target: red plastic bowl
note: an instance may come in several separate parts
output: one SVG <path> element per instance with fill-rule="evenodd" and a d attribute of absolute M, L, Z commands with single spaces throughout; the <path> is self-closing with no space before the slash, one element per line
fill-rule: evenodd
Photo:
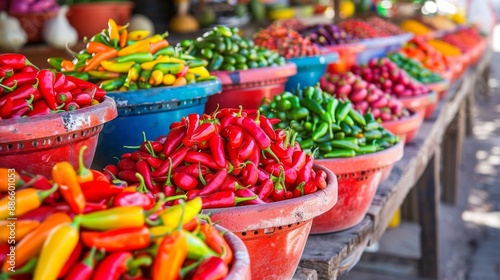
<path fill-rule="evenodd" d="M 325 159 L 321 159 L 315 160 L 315 163 L 323 166 L 331 170 L 337 175 L 338 183 L 338 202 L 333 208 L 318 217 L 314 218 L 311 233 L 312 234 L 332 233 L 350 228 L 358 224 L 366 214 L 375 194 L 376 189 L 382 180 L 384 169 L 391 169 L 395 162 L 402 158 L 404 145 L 401 140 L 399 143 L 392 147 L 383 151 L 351 158 Z"/>
<path fill-rule="evenodd" d="M 405 143 L 411 142 L 416 135 L 421 126 L 423 122 L 423 114 L 419 114 L 411 110 L 411 116 L 403 118 L 398 120 L 382 122 L 381 125 L 386 129 L 394 134 L 399 136 Z"/>
<path fill-rule="evenodd" d="M 420 114 L 425 118 L 426 110 L 431 110 L 431 115 L 437 104 L 438 100 L 436 92 L 432 91 L 433 92 L 423 95 L 408 97 L 397 97 L 403 104 L 406 108 L 415 111 Z"/>
<path fill-rule="evenodd" d="M 225 228 L 219 225 L 215 225 L 218 231 L 222 233 L 224 238 L 232 250 L 234 256 L 228 275 L 223 279 L 228 280 L 251 280 L 250 261 L 248 251 L 245 245 L 241 239 L 233 233 Z"/>
<path fill-rule="evenodd" d="M 220 94 L 209 96 L 205 109 L 205 113 L 212 113 L 219 104 L 219 108 L 237 108 L 241 105 L 246 109 L 257 109 L 264 98 L 268 98 L 272 99 L 275 95 L 281 94 L 285 88 L 285 84 L 289 77 L 297 74 L 297 66 L 293 63 L 288 63 L 282 66 L 258 68 L 238 71 L 221 71 L 211 72 L 212 75 L 216 76 L 221 80 L 222 86 L 222 91 Z"/>
<path fill-rule="evenodd" d="M 244 241 L 250 256 L 252 279 L 292 279 L 305 246 L 312 224 L 312 219 L 331 209 L 337 201 L 337 177 L 333 172 L 322 166 L 315 165 L 315 170 L 322 169 L 327 173 L 328 186 L 324 189 L 308 195 L 283 201 L 257 205 L 202 210 L 206 214 L 211 213 L 211 219 L 234 233 Z"/>
<path fill-rule="evenodd" d="M 19 171 L 25 170 L 31 173 L 51 177 L 51 171 L 54 164 L 63 161 L 68 161 L 76 168 L 78 164 L 78 156 L 81 147 L 86 144 L 87 148 L 84 153 L 84 162 L 86 166 L 90 166 L 93 160 L 99 134 L 104 124 L 117 116 L 116 104 L 113 99 L 106 97 L 104 101 L 97 105 L 73 111 L 41 116 L 0 121 L 0 167 L 9 168 L 14 168 Z"/>
<path fill-rule="evenodd" d="M 322 51 L 325 53 L 330 53 L 335 52 L 339 54 L 339 58 L 337 62 L 328 65 L 327 72 L 343 73 L 347 71 L 356 64 L 357 60 L 357 55 L 365 49 L 365 46 L 362 44 L 347 44 L 343 45 L 339 45 L 322 47 Z"/>

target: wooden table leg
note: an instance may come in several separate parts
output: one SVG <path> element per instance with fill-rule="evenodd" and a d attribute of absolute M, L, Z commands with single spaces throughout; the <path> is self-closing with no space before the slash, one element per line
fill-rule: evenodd
<path fill-rule="evenodd" d="M 439 197 L 439 190 L 435 179 L 439 172 L 439 163 L 440 153 L 438 149 L 430 160 L 424 172 L 415 186 L 418 198 L 419 216 L 419 223 L 421 227 L 421 258 L 419 261 L 419 272 L 420 276 L 437 279 L 439 275 L 439 258 L 438 229 Z"/>
<path fill-rule="evenodd" d="M 442 178 L 445 178 L 442 183 L 442 187 L 443 193 L 442 200 L 447 203 L 454 205 L 457 199 L 457 191 L 459 176 L 459 172 L 463 150 L 463 143 L 465 135 L 466 117 L 466 102 L 463 102 L 460 107 L 453 121 L 449 125 L 445 134 L 444 140 L 442 144 Z"/>

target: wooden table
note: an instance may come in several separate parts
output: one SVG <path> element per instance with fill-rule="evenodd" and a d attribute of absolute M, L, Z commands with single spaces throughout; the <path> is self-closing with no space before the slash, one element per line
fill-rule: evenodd
<path fill-rule="evenodd" d="M 476 78 L 484 76 L 484 69 L 488 69 L 492 52 L 486 51 L 479 63 L 466 71 L 461 78 L 454 82 L 446 96 L 439 104 L 433 116 L 424 122 L 416 138 L 405 146 L 403 159 L 396 163 L 387 180 L 380 185 L 367 215 L 356 227 L 337 233 L 309 236 L 307 243 L 294 279 L 298 280 L 313 279 L 336 279 L 356 265 L 366 246 L 373 244 L 381 238 L 394 214 L 402 205 L 405 198 L 409 198 L 403 209 L 405 216 L 417 222 L 421 228 L 421 257 L 417 264 L 419 276 L 436 279 L 439 274 L 438 229 L 437 225 L 440 198 L 449 203 L 455 203 L 457 181 L 465 132 L 471 130 L 472 123 L 465 119 L 471 119 L 470 114 L 473 108 L 472 100 Z M 447 179 L 441 181 L 441 177 Z"/>

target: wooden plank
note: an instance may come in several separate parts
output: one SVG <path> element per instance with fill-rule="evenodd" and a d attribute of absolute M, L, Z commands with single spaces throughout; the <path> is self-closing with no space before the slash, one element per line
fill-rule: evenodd
<path fill-rule="evenodd" d="M 317 280 L 318 278 L 316 270 L 306 268 L 298 267 L 292 279 L 293 280 Z"/>
<path fill-rule="evenodd" d="M 316 235 L 310 235 L 307 241 L 299 266 L 305 268 L 315 269 L 318 274 L 318 279 L 334 279 L 338 274 L 342 260 L 347 258 L 361 246 L 365 246 L 370 237 L 370 233 L 373 232 L 373 223 L 367 216 L 358 225 L 350 229 L 336 233 Z"/>

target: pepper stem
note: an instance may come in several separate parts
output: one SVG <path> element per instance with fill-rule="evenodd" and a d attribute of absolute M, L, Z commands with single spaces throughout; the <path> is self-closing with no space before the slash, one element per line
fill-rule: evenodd
<path fill-rule="evenodd" d="M 268 147 L 265 149 L 263 150 L 268 153 L 275 159 L 276 159 L 277 162 L 280 163 L 280 159 L 277 156 L 271 149 L 272 148 Z"/>
<path fill-rule="evenodd" d="M 201 164 L 202 163 L 198 162 L 198 166 L 199 178 L 200 182 L 205 186 L 207 183 L 205 179 L 202 174 L 201 168 Z"/>
<path fill-rule="evenodd" d="M 191 264 L 185 267 L 181 268 L 180 272 L 179 273 L 181 279 L 185 279 L 188 274 L 193 270 L 199 266 L 200 264 L 204 259 L 203 258 L 199 260 L 198 261 Z"/>
<path fill-rule="evenodd" d="M 255 195 L 251 197 L 235 197 L 235 205 L 237 205 L 237 204 L 245 201 L 249 201 L 259 198 L 257 197 L 259 196 Z"/>
<path fill-rule="evenodd" d="M 95 267 L 94 266 L 94 259 L 96 252 L 96 248 L 97 247 L 93 246 L 90 251 L 88 255 L 83 261 L 82 263 L 88 267 L 91 268 Z"/>
<path fill-rule="evenodd" d="M 92 181 L 93 179 L 93 174 L 89 169 L 85 167 L 83 160 L 84 151 L 88 148 L 87 147 L 85 144 L 84 146 L 82 146 L 79 152 L 79 156 L 78 158 L 79 164 L 79 168 L 77 171 L 77 175 L 80 177 L 85 177 L 85 181 Z"/>
<path fill-rule="evenodd" d="M 25 61 L 25 66 L 31 66 L 35 68 L 36 70 L 40 70 L 39 68 L 30 61 L 27 59 Z"/>
<path fill-rule="evenodd" d="M 41 201 L 45 200 L 48 197 L 54 193 L 58 188 L 58 184 L 56 183 L 54 183 L 50 189 L 43 191 L 38 191 L 38 196 L 40 200 Z"/>
<path fill-rule="evenodd" d="M 187 200 L 187 196 L 185 195 L 179 195 L 175 196 L 172 196 L 164 198 L 162 201 L 164 203 L 171 201 L 178 200 L 178 199 L 182 199 Z"/>
<path fill-rule="evenodd" d="M 143 266 L 148 267 L 152 265 L 153 261 L 151 256 L 147 255 L 143 255 L 143 256 L 138 257 L 135 259 L 130 259 L 130 260 L 127 264 L 127 273 L 130 275 L 134 276 L 138 274 L 139 272 L 140 267 Z"/>
<path fill-rule="evenodd" d="M 11 92 L 15 90 L 17 86 L 17 80 L 14 80 L 14 85 L 11 87 L 6 86 L 0 83 L 0 88 L 2 88 L 7 92 Z"/>
<path fill-rule="evenodd" d="M 198 218 L 205 221 L 209 224 L 211 225 L 213 224 L 209 215 L 205 214 L 198 214 L 197 217 Z"/>
<path fill-rule="evenodd" d="M 9 271 L 4 274 L 8 276 L 15 275 L 29 274 L 34 272 L 38 259 L 39 258 L 35 257 L 33 258 L 32 258 L 19 269 L 14 270 L 16 271 L 11 272 Z M 9 278 L 4 278 L 7 279 Z"/>
<path fill-rule="evenodd" d="M 290 141 L 290 145 L 291 147 L 295 147 L 296 138 L 298 134 L 297 132 L 294 132 Z"/>
<path fill-rule="evenodd" d="M 144 178 L 141 174 L 137 172 L 135 175 L 139 180 L 139 186 L 137 188 L 138 191 L 142 193 L 148 193 L 148 191 L 146 187 Z"/>

